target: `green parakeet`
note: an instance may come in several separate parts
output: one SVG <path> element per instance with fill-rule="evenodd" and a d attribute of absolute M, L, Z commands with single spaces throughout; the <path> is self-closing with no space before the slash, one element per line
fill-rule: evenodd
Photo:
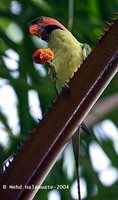
<path fill-rule="evenodd" d="M 74 74 L 91 51 L 89 45 L 80 43 L 71 33 L 70 31 L 66 29 L 63 25 L 56 20 L 52 18 L 46 17 L 41 17 L 39 18 L 34 20 L 30 25 L 29 29 L 30 33 L 42 39 L 48 43 L 48 46 L 54 54 L 54 57 L 52 57 L 52 64 L 50 61 L 46 62 L 50 65 L 50 73 L 55 83 L 57 91 L 60 92 L 62 88 L 69 80 Z M 78 161 L 78 136 L 79 135 L 75 134 L 72 139 L 73 146 L 75 159 L 76 163 L 76 171 L 77 175 L 79 199 L 81 199 L 80 195 L 79 186 L 79 182 Z M 43 50 L 39 51 L 36 51 L 34 55 L 33 55 L 35 63 L 36 62 L 40 64 L 42 59 L 44 61 L 43 62 L 47 61 L 49 57 L 44 57 L 46 56 L 44 55 L 49 56 L 50 51 L 49 49 L 45 49 L 45 54 Z M 83 122 L 81 125 L 85 132 L 89 133 L 89 132 Z"/>
<path fill-rule="evenodd" d="M 56 20 L 52 18 L 46 17 L 40 17 L 32 22 L 29 29 L 30 33 L 35 35 L 41 38 L 47 42 L 48 42 L 48 46 L 52 51 L 54 53 L 54 57 L 52 61 L 54 67 L 50 68 L 50 72 L 52 77 L 56 84 L 56 87 L 59 93 L 64 84 L 69 81 L 69 80 L 77 70 L 88 55 L 90 53 L 90 49 L 89 45 L 80 43 L 71 33 L 71 32 L 66 29 L 63 25 Z"/>

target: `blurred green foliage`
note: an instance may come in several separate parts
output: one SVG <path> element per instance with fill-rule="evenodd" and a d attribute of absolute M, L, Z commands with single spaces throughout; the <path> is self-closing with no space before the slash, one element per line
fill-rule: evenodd
<path fill-rule="evenodd" d="M 103 28 L 107 28 L 106 21 L 110 22 L 112 17 L 116 14 L 112 13 L 118 10 L 118 1 L 116 0 L 67 0 L 14 0 L 1 0 L 0 5 L 0 79 L 5 82 L 0 82 L 0 90 L 6 85 L 10 85 L 13 89 L 17 98 L 17 103 L 16 108 L 20 126 L 18 136 L 14 135 L 13 131 L 9 124 L 7 117 L 3 110 L 0 107 L 0 119 L 3 129 L 8 133 L 9 141 L 7 148 L 3 148 L 0 144 L 0 167 L 2 170 L 2 163 L 15 151 L 20 139 L 25 139 L 38 121 L 32 117 L 29 106 L 28 91 L 34 90 L 37 92 L 41 109 L 43 114 L 47 111 L 52 102 L 56 97 L 55 91 L 47 71 L 47 67 L 43 66 L 46 72 L 44 77 L 34 65 L 32 59 L 32 54 L 36 49 L 41 47 L 41 42 L 32 37 L 28 32 L 28 23 L 35 18 L 41 16 L 49 16 L 58 20 L 68 28 L 68 24 L 74 36 L 83 43 L 88 43 L 93 48 L 97 41 L 103 31 Z M 81 162 L 81 176 L 86 179 L 87 189 L 87 199 L 105 200 L 118 199 L 117 188 L 117 184 L 115 183 L 109 187 L 102 184 L 99 179 L 99 175 L 95 172 L 91 163 L 89 152 L 89 147 L 91 140 L 83 134 L 81 141 L 81 147 L 84 154 L 82 153 L 80 158 Z M 76 177 L 74 172 L 72 179 L 68 179 L 66 172 L 63 169 L 63 156 L 62 156 L 46 179 L 44 184 L 51 185 L 63 184 L 71 186 Z M 113 145 L 111 141 L 102 141 L 102 148 L 109 158 L 113 166 L 117 168 L 118 166 L 118 162 L 114 162 L 117 158 Z M 17 69 L 10 69 L 7 65 L 4 58 L 10 58 L 6 51 L 10 49 L 14 50 L 18 54 Z M 101 97 L 108 96 L 117 92 L 118 85 L 117 76 L 116 76 Z M 72 199 L 69 190 L 59 190 L 61 198 L 67 200 Z M 47 199 L 48 190 L 40 190 L 34 199 Z M 117 117 L 118 113 L 116 111 L 109 114 L 106 118 L 111 118 L 118 125 Z M 94 195 L 94 185 L 97 189 L 97 191 Z M 17 77 L 14 77 L 13 73 L 18 73 Z M 110 148 L 111 152 L 107 150 Z"/>

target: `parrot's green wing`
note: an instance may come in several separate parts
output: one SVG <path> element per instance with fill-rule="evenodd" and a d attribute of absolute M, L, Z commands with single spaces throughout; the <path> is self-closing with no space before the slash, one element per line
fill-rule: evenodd
<path fill-rule="evenodd" d="M 61 92 L 62 88 L 64 85 L 65 84 L 61 85 L 60 84 L 57 77 L 58 75 L 58 71 L 56 69 L 56 65 L 57 63 L 53 64 L 53 60 L 52 62 L 52 66 L 50 68 L 49 72 L 54 83 L 57 93 L 58 95 Z M 64 58 L 63 60 L 63 54 L 65 55 L 65 52 L 62 51 L 60 54 L 62 54 L 62 56 L 61 56 L 63 61 L 61 61 L 62 66 L 61 64 L 60 66 L 60 59 L 58 62 L 58 65 L 60 69 L 62 69 L 61 71 L 66 74 L 67 73 L 69 72 L 66 69 L 64 72 L 64 65 L 67 65 L 67 69 L 70 68 L 71 68 L 71 70 L 73 73 L 74 75 L 73 65 L 74 64 L 69 62 L 70 57 L 67 56 L 68 60 L 67 58 L 66 63 Z M 76 56 L 79 57 L 77 56 L 81 56 L 78 54 L 81 53 L 81 54 L 82 61 L 80 62 L 84 61 L 89 54 L 90 54 L 91 50 L 90 46 L 89 45 L 85 43 L 86 44 L 79 43 L 81 50 L 80 52 L 77 52 Z M 65 83 L 66 85 L 66 81 L 65 79 Z"/>

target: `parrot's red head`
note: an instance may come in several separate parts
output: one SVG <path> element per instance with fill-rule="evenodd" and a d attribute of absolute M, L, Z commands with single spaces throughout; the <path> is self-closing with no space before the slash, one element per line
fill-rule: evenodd
<path fill-rule="evenodd" d="M 49 39 L 50 34 L 53 30 L 58 29 L 67 30 L 63 25 L 56 20 L 52 18 L 43 16 L 39 18 L 32 21 L 29 28 L 29 32 L 32 34 L 37 36 L 46 41 L 50 40 Z"/>

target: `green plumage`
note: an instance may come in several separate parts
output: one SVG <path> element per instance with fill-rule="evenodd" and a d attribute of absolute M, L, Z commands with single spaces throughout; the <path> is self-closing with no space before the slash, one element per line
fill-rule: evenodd
<path fill-rule="evenodd" d="M 77 41 L 75 37 L 68 31 L 59 29 L 57 29 L 51 32 L 48 44 L 49 48 L 53 51 L 54 55 L 54 58 L 52 62 L 54 66 L 54 67 L 50 69 L 50 72 L 53 79 L 56 84 L 56 87 L 59 92 L 60 90 L 65 83 L 66 82 L 70 81 L 69 80 L 77 70 L 79 68 L 83 61 L 87 56 L 90 52 L 90 48 L 87 44 L 83 44 Z"/>

